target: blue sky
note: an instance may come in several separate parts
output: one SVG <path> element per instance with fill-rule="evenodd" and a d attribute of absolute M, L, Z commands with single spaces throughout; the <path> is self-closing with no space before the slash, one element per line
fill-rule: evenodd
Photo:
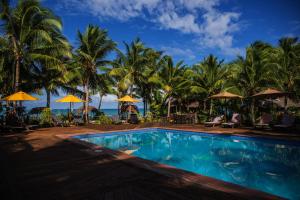
<path fill-rule="evenodd" d="M 190 65 L 201 60 L 206 56 L 211 53 L 226 61 L 230 61 L 238 55 L 244 55 L 244 48 L 257 39 L 276 45 L 279 38 L 285 36 L 300 36 L 300 1 L 296 0 L 254 0 L 250 1 L 246 0 L 43 0 L 42 4 L 52 9 L 57 15 L 61 17 L 64 25 L 63 32 L 75 47 L 77 44 L 76 36 L 78 30 L 83 31 L 88 24 L 94 24 L 108 30 L 109 36 L 118 43 L 120 49 L 123 49 L 123 41 L 130 42 L 137 37 L 140 37 L 147 46 L 164 51 L 176 60 L 184 60 L 186 64 Z M 106 96 L 104 100 L 103 108 L 116 108 L 115 96 Z M 29 105 L 33 106 L 41 106 L 45 105 L 45 98 L 41 96 L 41 101 Z M 97 95 L 93 99 L 92 105 L 97 105 L 98 101 Z M 60 108 L 64 106 L 54 103 L 53 108 Z M 53 100 L 59 97 L 52 97 Z"/>

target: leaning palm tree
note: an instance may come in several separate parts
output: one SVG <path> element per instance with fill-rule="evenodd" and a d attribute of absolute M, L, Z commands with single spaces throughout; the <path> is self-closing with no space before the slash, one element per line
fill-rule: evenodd
<path fill-rule="evenodd" d="M 50 61 L 55 63 L 56 58 L 43 53 L 42 48 L 46 48 L 43 43 L 51 43 L 53 39 L 51 33 L 61 34 L 60 33 L 62 27 L 60 19 L 49 10 L 41 6 L 39 1 L 35 0 L 18 1 L 18 2 L 15 8 L 11 8 L 7 0 L 0 0 L 0 18 L 4 28 L 4 33 L 3 33 L 9 42 L 9 53 L 14 61 L 13 69 L 14 75 L 14 90 L 18 92 L 20 84 L 22 82 L 21 71 L 29 69 L 36 59 L 42 59 L 46 62 Z"/>
<path fill-rule="evenodd" d="M 84 88 L 85 96 L 84 109 L 85 107 L 84 117 L 84 121 L 88 123 L 88 115 L 89 93 L 90 89 L 96 88 L 100 80 L 98 75 L 98 71 L 100 67 L 105 65 L 109 63 L 109 61 L 105 59 L 110 52 L 115 48 L 116 44 L 109 38 L 108 39 L 107 31 L 103 30 L 96 26 L 89 25 L 84 33 L 78 32 L 78 36 L 79 46 L 76 51 L 76 55 L 75 59 L 78 65 L 81 69 L 82 77 L 82 83 Z"/>

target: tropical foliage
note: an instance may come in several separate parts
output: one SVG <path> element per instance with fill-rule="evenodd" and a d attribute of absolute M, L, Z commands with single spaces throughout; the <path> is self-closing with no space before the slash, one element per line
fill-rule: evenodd
<path fill-rule="evenodd" d="M 108 32 L 95 25 L 89 25 L 83 33 L 78 30 L 76 48 L 73 48 L 62 33 L 62 21 L 52 11 L 42 6 L 38 0 L 19 0 L 15 7 L 11 7 L 7 0 L 0 0 L 0 16 L 2 28 L 0 34 L 0 95 L 4 96 L 20 90 L 33 93 L 47 94 L 47 105 L 50 109 L 51 95 L 57 95 L 62 91 L 79 95 L 84 98 L 84 120 L 88 122 L 88 108 L 91 94 L 98 94 L 100 98 L 98 109 L 100 109 L 103 97 L 108 94 L 115 94 L 118 98 L 127 94 L 142 99 L 144 106 L 144 117 L 149 110 L 151 116 L 170 116 L 172 106 L 176 104 L 179 109 L 187 109 L 182 106 L 196 101 L 200 104 L 198 109 L 208 116 L 218 111 L 218 106 L 214 105 L 214 101 L 208 97 L 219 92 L 228 90 L 246 97 L 242 104 L 247 106 L 249 110 L 249 118 L 253 122 L 255 118 L 255 101 L 250 96 L 266 88 L 273 87 L 291 93 L 295 99 L 300 98 L 300 44 L 297 38 L 289 37 L 281 38 L 276 46 L 259 41 L 250 44 L 245 50 L 245 56 L 238 56 L 232 61 L 227 63 L 213 55 L 209 55 L 202 60 L 190 66 L 186 65 L 183 61 L 176 61 L 163 52 L 147 47 L 140 39 L 136 39 L 130 43 L 124 43 L 124 51 L 119 50 L 116 43 L 109 38 Z"/>

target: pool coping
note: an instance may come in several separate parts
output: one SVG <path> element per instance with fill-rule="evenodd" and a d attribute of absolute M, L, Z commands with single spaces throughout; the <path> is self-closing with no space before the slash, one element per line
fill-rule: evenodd
<path fill-rule="evenodd" d="M 120 151 L 114 150 L 101 146 L 84 141 L 78 138 L 74 138 L 73 136 L 84 135 L 107 134 L 107 133 L 122 132 L 135 131 L 149 129 L 158 129 L 186 131 L 202 133 L 202 132 L 194 130 L 195 131 L 189 130 L 172 128 L 153 127 L 149 128 L 127 129 L 125 130 L 99 131 L 92 133 L 88 133 L 62 134 L 54 135 L 59 138 L 85 147 L 88 149 L 87 153 L 94 155 L 111 155 L 115 159 L 137 167 L 155 172 L 164 176 L 175 178 L 179 179 L 187 184 L 192 184 L 205 189 L 212 192 L 220 192 L 225 195 L 231 195 L 236 198 L 241 199 L 285 199 L 279 196 L 254 189 L 249 188 L 232 183 L 224 181 L 214 178 L 192 172 L 177 168 L 169 165 L 163 164 L 153 161 L 130 155 Z M 248 135 L 238 134 L 226 134 L 229 135 L 235 135 L 243 137 L 248 137 Z M 213 134 L 215 133 L 209 132 L 204 132 L 204 134 Z M 216 133 L 214 134 L 223 135 L 227 133 Z"/>

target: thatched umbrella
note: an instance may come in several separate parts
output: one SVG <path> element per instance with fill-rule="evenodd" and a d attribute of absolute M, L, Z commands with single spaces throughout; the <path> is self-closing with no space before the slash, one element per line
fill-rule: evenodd
<path fill-rule="evenodd" d="M 268 98 L 266 97 L 272 98 L 279 97 L 283 97 L 285 98 L 284 103 L 284 107 L 286 110 L 287 106 L 287 96 L 291 93 L 281 91 L 276 89 L 268 88 L 267 89 L 262 91 L 258 93 L 253 95 L 252 97 L 257 98 Z"/>
<path fill-rule="evenodd" d="M 225 99 L 225 106 L 228 98 L 229 99 L 235 99 L 239 98 L 239 99 L 243 98 L 242 96 L 238 95 L 228 92 L 224 91 L 225 92 L 221 92 L 215 95 L 210 96 L 209 98 L 216 99 Z M 225 112 L 224 116 L 225 118 L 225 122 L 227 119 L 227 106 L 226 106 L 225 107 Z"/>

